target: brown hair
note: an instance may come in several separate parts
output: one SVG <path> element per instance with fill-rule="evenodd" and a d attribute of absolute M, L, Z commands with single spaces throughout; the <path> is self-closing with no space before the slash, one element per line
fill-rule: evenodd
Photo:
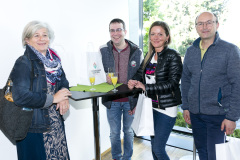
<path fill-rule="evenodd" d="M 162 21 L 155 21 L 150 27 L 149 31 L 148 40 L 148 52 L 144 60 L 143 67 L 144 69 L 145 67 L 147 62 L 150 57 L 152 56 L 153 52 L 153 48 L 154 48 L 151 43 L 150 39 L 151 33 L 151 29 L 155 26 L 159 26 L 163 28 L 167 37 L 168 35 L 169 37 L 168 41 L 164 44 L 164 47 L 168 46 L 171 42 L 170 28 L 169 28 L 168 24 Z"/>

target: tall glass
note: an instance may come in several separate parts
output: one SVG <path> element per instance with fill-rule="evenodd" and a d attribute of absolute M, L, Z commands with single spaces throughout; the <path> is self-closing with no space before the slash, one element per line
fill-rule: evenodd
<path fill-rule="evenodd" d="M 94 70 L 91 70 L 89 73 L 89 77 L 90 83 L 92 87 L 90 90 L 91 91 L 97 90 L 94 88 L 95 80 L 95 74 Z"/>
<path fill-rule="evenodd" d="M 108 68 L 108 76 L 111 78 L 113 75 L 113 68 L 109 67 L 111 68 Z"/>
<path fill-rule="evenodd" d="M 115 88 L 111 91 L 115 92 L 119 91 L 118 90 L 117 91 L 116 86 L 118 79 L 118 73 L 117 72 L 113 72 L 111 79 L 112 83 L 114 87 Z"/>

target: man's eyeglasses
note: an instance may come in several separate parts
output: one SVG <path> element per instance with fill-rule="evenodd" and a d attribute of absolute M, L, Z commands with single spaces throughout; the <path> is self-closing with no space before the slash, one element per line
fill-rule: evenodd
<path fill-rule="evenodd" d="M 216 21 L 212 21 L 210 20 L 206 22 L 200 22 L 196 23 L 196 26 L 200 28 L 204 26 L 204 24 L 208 27 L 212 27 L 213 23 L 216 23 Z"/>
<path fill-rule="evenodd" d="M 116 32 L 119 33 L 125 29 L 119 28 L 115 29 L 117 30 L 113 29 L 110 29 L 109 32 L 112 33 Z"/>

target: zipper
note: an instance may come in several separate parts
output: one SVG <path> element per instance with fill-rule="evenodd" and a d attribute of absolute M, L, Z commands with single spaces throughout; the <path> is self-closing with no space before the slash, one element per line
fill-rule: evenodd
<path fill-rule="evenodd" d="M 201 67 L 200 74 L 199 87 L 199 93 L 198 97 L 199 103 L 199 114 L 200 112 L 200 94 L 201 94 L 200 90 L 200 86 L 202 74 L 202 61 L 201 63 Z"/>
<path fill-rule="evenodd" d="M 212 45 L 213 44 L 211 44 L 206 51 L 204 55 L 202 60 L 201 61 L 201 67 L 200 74 L 199 87 L 199 93 L 198 97 L 199 103 L 199 113 L 201 113 L 200 106 L 200 97 L 201 91 L 200 90 L 201 82 L 203 67 L 206 55 L 209 49 Z M 201 53 L 201 48 L 200 50 L 200 55 Z"/>

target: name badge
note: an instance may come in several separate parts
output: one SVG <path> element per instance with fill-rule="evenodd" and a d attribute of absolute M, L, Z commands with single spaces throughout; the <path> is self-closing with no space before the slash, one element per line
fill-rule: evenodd
<path fill-rule="evenodd" d="M 136 61 L 131 61 L 131 65 L 132 67 L 136 67 Z"/>

